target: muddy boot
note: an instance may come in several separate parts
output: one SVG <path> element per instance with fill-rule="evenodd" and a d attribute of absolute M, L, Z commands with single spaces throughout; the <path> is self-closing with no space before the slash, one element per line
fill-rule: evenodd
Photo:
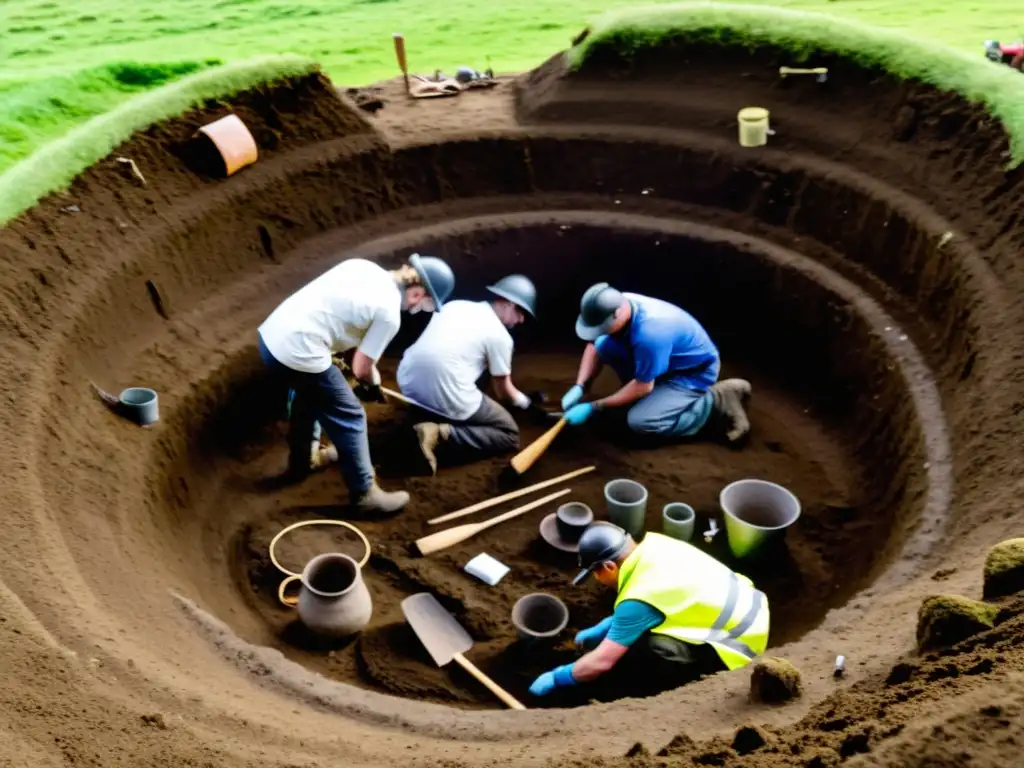
<path fill-rule="evenodd" d="M 337 448 L 332 443 L 322 447 L 317 441 L 314 445 L 311 458 L 311 469 L 316 470 L 337 462 L 338 458 Z"/>
<path fill-rule="evenodd" d="M 432 474 L 436 475 L 437 467 L 436 449 L 439 444 L 449 439 L 451 432 L 450 424 L 440 424 L 428 422 L 422 422 L 413 426 L 415 430 L 420 449 L 431 470 Z"/>
<path fill-rule="evenodd" d="M 378 516 L 389 515 L 399 511 L 410 501 L 410 495 L 404 491 L 387 492 L 380 488 L 375 479 L 370 488 L 360 497 L 352 502 L 354 509 L 362 516 Z"/>
<path fill-rule="evenodd" d="M 712 386 L 711 390 L 714 400 L 714 410 L 723 422 L 722 427 L 728 442 L 735 443 L 747 434 L 750 429 L 750 423 L 744 408 L 744 403 L 750 398 L 752 390 L 750 383 L 745 380 L 733 378 L 721 381 Z"/>

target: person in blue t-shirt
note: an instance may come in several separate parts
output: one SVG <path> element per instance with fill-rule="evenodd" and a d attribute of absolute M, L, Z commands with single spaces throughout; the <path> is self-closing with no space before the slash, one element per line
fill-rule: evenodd
<path fill-rule="evenodd" d="M 720 368 L 719 351 L 699 322 L 684 310 L 665 301 L 635 293 L 622 293 L 604 282 L 591 286 L 583 295 L 575 332 L 586 342 L 575 385 L 561 398 L 566 420 L 571 426 L 584 423 L 597 411 L 614 407 L 628 407 L 627 424 L 634 432 L 669 437 L 684 437 L 720 429 L 731 444 L 747 435 L 751 427 L 743 404 L 751 395 L 751 383 L 739 378 L 717 381 Z M 624 384 L 615 394 L 590 402 L 580 402 L 592 381 L 606 364 L 610 366 Z"/>

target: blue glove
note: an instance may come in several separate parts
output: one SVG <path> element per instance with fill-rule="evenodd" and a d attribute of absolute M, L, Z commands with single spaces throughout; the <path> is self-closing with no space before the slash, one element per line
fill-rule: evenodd
<path fill-rule="evenodd" d="M 577 633 L 575 637 L 575 644 L 588 650 L 597 646 L 605 637 L 610 629 L 613 617 L 607 617 L 596 625 L 582 630 Z"/>
<path fill-rule="evenodd" d="M 561 401 L 561 406 L 564 411 L 568 411 L 582 399 L 584 392 L 583 387 L 577 384 L 570 388 L 563 397 Z"/>
<path fill-rule="evenodd" d="M 563 665 L 542 674 L 531 684 L 529 689 L 530 693 L 536 696 L 542 696 L 551 693 L 555 688 L 575 685 L 576 681 L 572 674 L 572 665 Z"/>
<path fill-rule="evenodd" d="M 593 403 L 583 403 L 574 406 L 565 412 L 564 417 L 567 423 L 573 426 L 581 425 L 589 419 L 595 409 Z"/>

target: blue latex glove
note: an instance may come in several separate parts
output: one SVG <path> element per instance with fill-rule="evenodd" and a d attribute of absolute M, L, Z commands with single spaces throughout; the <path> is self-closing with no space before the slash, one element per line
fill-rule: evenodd
<path fill-rule="evenodd" d="M 608 617 L 595 625 L 577 632 L 575 639 L 576 645 L 588 650 L 590 650 L 598 645 L 605 637 L 610 629 L 612 622 L 612 617 Z"/>
<path fill-rule="evenodd" d="M 576 681 L 572 674 L 572 665 L 568 664 L 557 667 L 550 671 L 541 674 L 531 685 L 529 689 L 530 693 L 536 696 L 542 696 L 551 693 L 555 688 L 575 685 Z"/>
<path fill-rule="evenodd" d="M 592 403 L 583 403 L 574 406 L 565 412 L 564 417 L 567 423 L 573 426 L 577 426 L 582 424 L 587 421 L 595 410 Z"/>
<path fill-rule="evenodd" d="M 563 397 L 561 401 L 561 406 L 564 411 L 568 411 L 581 400 L 584 394 L 583 388 L 577 384 L 570 388 Z"/>

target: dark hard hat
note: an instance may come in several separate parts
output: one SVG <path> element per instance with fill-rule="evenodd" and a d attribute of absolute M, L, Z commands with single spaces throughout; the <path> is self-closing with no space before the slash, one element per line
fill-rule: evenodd
<path fill-rule="evenodd" d="M 614 320 L 615 314 L 623 301 L 623 294 L 606 283 L 599 283 L 590 287 L 583 295 L 580 305 L 580 312 L 576 325 L 577 336 L 585 341 L 593 341 L 607 332 Z"/>
<path fill-rule="evenodd" d="M 532 281 L 524 275 L 514 274 L 502 278 L 494 284 L 487 287 L 490 292 L 513 303 L 534 317 L 536 316 L 536 289 Z"/>
<path fill-rule="evenodd" d="M 454 273 L 445 261 L 435 257 L 412 254 L 409 258 L 409 263 L 417 273 L 423 285 L 433 300 L 436 311 L 440 312 L 444 303 L 453 293 L 455 281 Z"/>
<path fill-rule="evenodd" d="M 613 560 L 622 554 L 629 541 L 629 536 L 625 530 L 611 523 L 603 521 L 598 521 L 588 526 L 583 532 L 579 540 L 579 553 L 578 557 L 579 565 L 583 570 L 573 579 L 573 585 L 577 585 L 587 577 L 592 571 L 603 563 Z"/>

